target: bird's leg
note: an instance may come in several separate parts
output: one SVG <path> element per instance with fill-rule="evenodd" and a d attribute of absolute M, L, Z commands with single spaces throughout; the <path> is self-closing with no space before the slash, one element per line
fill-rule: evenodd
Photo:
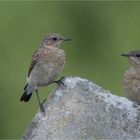
<path fill-rule="evenodd" d="M 57 83 L 58 85 L 62 85 L 60 84 L 64 85 L 63 80 L 65 77 L 61 77 L 59 80 L 53 81 L 53 83 Z"/>
<path fill-rule="evenodd" d="M 40 109 L 42 113 L 45 113 L 44 107 L 40 100 L 38 93 L 38 90 L 36 90 L 37 99 L 39 104 Z"/>

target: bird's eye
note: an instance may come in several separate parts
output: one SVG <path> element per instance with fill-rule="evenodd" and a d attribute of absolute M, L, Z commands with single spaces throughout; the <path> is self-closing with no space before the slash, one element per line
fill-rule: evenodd
<path fill-rule="evenodd" d="M 53 39 L 52 37 L 53 41 L 54 41 L 58 40 L 57 39 L 55 36 Z"/>
<path fill-rule="evenodd" d="M 136 54 L 136 57 L 140 57 L 140 54 Z"/>

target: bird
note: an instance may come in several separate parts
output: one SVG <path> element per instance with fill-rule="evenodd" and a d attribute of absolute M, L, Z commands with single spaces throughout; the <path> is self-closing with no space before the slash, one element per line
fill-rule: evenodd
<path fill-rule="evenodd" d="M 30 64 L 27 77 L 27 83 L 25 87 L 24 86 L 24 91 L 20 99 L 20 101 L 28 102 L 30 99 L 32 95 L 32 93 L 36 93 L 40 109 L 41 112 L 45 112 L 43 105 L 40 100 L 38 93 L 38 88 L 47 86 L 53 83 L 59 83 L 62 79 L 63 78 L 59 79 L 61 80 L 55 81 L 56 76 L 57 77 L 64 67 L 65 61 L 65 54 L 64 50 L 60 48 L 61 44 L 65 41 L 69 41 L 71 39 L 67 38 L 64 38 L 63 36 L 56 33 L 48 33 L 42 41 L 39 48 L 33 53 L 32 58 L 31 64 Z"/>
<path fill-rule="evenodd" d="M 123 77 L 124 81 L 125 96 L 130 100 L 136 102 L 139 106 L 140 104 L 140 50 L 133 50 L 125 54 L 122 54 L 122 56 L 127 57 L 131 65 L 131 68 L 126 71 Z"/>

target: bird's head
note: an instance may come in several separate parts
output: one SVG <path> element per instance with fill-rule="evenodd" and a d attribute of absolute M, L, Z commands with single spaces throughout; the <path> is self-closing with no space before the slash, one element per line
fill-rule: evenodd
<path fill-rule="evenodd" d="M 132 50 L 134 51 L 129 51 L 131 52 L 124 54 L 120 54 L 123 56 L 127 57 L 132 65 L 140 65 L 140 50 Z"/>
<path fill-rule="evenodd" d="M 55 47 L 59 47 L 61 44 L 61 43 L 65 41 L 69 41 L 71 39 L 67 39 L 60 35 L 55 33 L 49 33 L 51 34 L 47 34 L 44 39 L 42 43 L 44 43 L 42 45 Z"/>

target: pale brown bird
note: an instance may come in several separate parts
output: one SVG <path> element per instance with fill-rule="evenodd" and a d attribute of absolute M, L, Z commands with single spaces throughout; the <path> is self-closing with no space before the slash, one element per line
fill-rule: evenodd
<path fill-rule="evenodd" d="M 131 100 L 137 102 L 140 106 L 140 50 L 133 50 L 135 51 L 130 51 L 130 52 L 126 54 L 122 54 L 122 56 L 124 56 L 128 58 L 130 62 L 131 66 L 132 67 L 128 70 L 126 72 L 124 75 L 124 85 L 126 97 Z"/>
<path fill-rule="evenodd" d="M 22 96 L 21 97 L 20 101 L 23 101 L 28 102 L 33 92 L 36 92 L 37 96 L 37 97 L 41 111 L 44 112 L 44 110 L 43 106 L 40 101 L 38 93 L 38 88 L 40 87 L 47 86 L 53 83 L 58 74 L 60 73 L 64 66 L 65 62 L 65 54 L 64 50 L 61 49 L 60 46 L 63 41 L 68 41 L 71 39 L 66 39 L 62 36 L 58 34 L 54 33 L 49 33 L 51 34 L 46 35 L 41 44 L 38 50 L 33 54 L 31 63 L 29 69 L 28 73 L 27 82 L 26 86 L 24 88 L 24 92 Z"/>

